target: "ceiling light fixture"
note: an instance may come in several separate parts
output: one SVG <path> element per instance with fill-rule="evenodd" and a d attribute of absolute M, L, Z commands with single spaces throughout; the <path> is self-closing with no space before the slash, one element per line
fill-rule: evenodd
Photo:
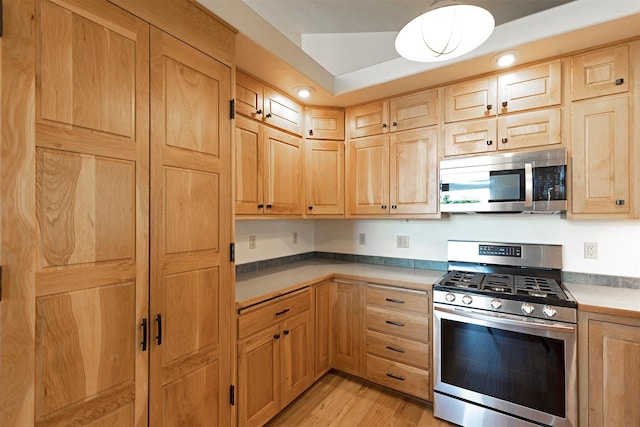
<path fill-rule="evenodd" d="M 498 66 L 504 68 L 504 67 L 508 67 L 514 64 L 517 58 L 517 54 L 514 52 L 503 52 L 495 57 L 495 61 Z"/>
<path fill-rule="evenodd" d="M 297 87 L 294 89 L 299 98 L 308 98 L 314 91 L 314 89 L 310 87 Z"/>
<path fill-rule="evenodd" d="M 458 57 L 475 49 L 488 39 L 492 33 L 496 22 L 490 12 L 478 6 L 460 4 L 454 1 L 445 1 L 434 7 L 436 0 L 428 11 L 412 20 L 402 28 L 395 41 L 396 51 L 402 56 L 410 60 L 420 62 L 438 62 Z"/>

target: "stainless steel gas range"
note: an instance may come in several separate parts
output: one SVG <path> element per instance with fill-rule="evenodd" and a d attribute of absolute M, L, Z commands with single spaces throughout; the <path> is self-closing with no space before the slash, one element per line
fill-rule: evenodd
<path fill-rule="evenodd" d="M 575 301 L 562 285 L 562 246 L 553 245 L 459 241 L 448 241 L 448 272 L 434 284 L 433 298 L 434 330 L 434 415 L 462 426 L 475 427 L 521 426 L 534 427 L 544 426 L 577 427 L 577 367 L 576 363 L 577 309 Z"/>

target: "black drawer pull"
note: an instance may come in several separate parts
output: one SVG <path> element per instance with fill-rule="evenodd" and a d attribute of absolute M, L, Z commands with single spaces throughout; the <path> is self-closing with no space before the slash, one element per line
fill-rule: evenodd
<path fill-rule="evenodd" d="M 404 304 L 405 302 L 402 300 L 388 298 L 384 299 L 388 302 L 400 304 Z"/>
<path fill-rule="evenodd" d="M 274 337 L 275 340 L 278 340 L 280 338 L 280 334 L 275 334 Z"/>
<path fill-rule="evenodd" d="M 615 85 L 622 85 L 624 83 L 624 79 L 622 78 L 620 78 L 615 80 Z"/>
<path fill-rule="evenodd" d="M 615 202 L 616 205 L 624 205 L 625 203 L 625 201 L 621 199 L 617 200 Z"/>
<path fill-rule="evenodd" d="M 388 373 L 386 375 L 391 378 L 398 379 L 396 380 L 404 381 L 405 379 L 405 378 Z"/>
<path fill-rule="evenodd" d="M 285 330 L 283 331 L 284 335 L 289 335 L 290 331 L 289 330 Z"/>
<path fill-rule="evenodd" d="M 148 328 L 147 323 L 147 318 L 143 318 L 142 321 L 141 326 L 143 331 L 143 335 L 141 344 L 141 348 L 143 352 L 147 350 L 148 339 L 148 335 L 147 328 Z"/>
<path fill-rule="evenodd" d="M 392 321 L 386 321 L 386 323 L 392 325 L 402 327 L 406 326 L 405 325 L 404 323 Z"/>
<path fill-rule="evenodd" d="M 161 315 L 157 313 L 156 320 L 155 318 L 157 325 L 157 334 L 156 338 L 157 344 L 158 346 L 162 344 L 162 322 Z"/>
<path fill-rule="evenodd" d="M 405 351 L 404 349 L 400 349 L 389 346 L 386 346 L 386 348 L 392 351 L 400 353 L 405 353 Z"/>
<path fill-rule="evenodd" d="M 278 316 L 282 315 L 290 311 L 290 309 L 286 308 L 288 309 L 281 310 L 283 311 L 276 312 L 276 314 L 274 315 Z"/>

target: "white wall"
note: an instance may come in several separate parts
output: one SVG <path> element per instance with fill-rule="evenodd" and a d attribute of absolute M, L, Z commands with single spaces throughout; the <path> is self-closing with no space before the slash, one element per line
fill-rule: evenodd
<path fill-rule="evenodd" d="M 640 221 L 634 220 L 614 221 L 578 221 L 562 219 L 559 215 L 455 215 L 439 220 L 357 220 L 236 221 L 237 264 L 310 251 L 318 251 L 442 261 L 446 261 L 446 243 L 448 239 L 481 240 L 504 242 L 563 244 L 563 262 L 565 271 L 621 276 L 640 277 L 640 250 L 635 246 L 640 244 Z M 583 242 L 598 242 L 598 259 L 583 259 Z M 397 235 L 410 236 L 410 246 L 407 250 L 395 247 Z M 248 251 L 248 236 L 254 232 L 258 237 L 258 248 Z M 292 245 L 290 235 L 293 230 L 298 230 L 298 245 Z M 366 233 L 367 245 L 361 246 L 358 242 L 358 233 Z"/>

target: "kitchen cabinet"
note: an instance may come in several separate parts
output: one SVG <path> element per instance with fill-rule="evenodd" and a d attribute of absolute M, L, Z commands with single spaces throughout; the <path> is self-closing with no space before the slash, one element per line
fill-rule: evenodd
<path fill-rule="evenodd" d="M 359 282 L 342 279 L 335 279 L 335 304 L 333 322 L 333 367 L 338 370 L 358 376 L 363 377 L 365 370 L 364 360 L 365 352 L 365 336 L 364 332 L 365 324 L 364 315 L 365 293 L 365 285 Z"/>
<path fill-rule="evenodd" d="M 579 334 L 578 338 L 579 350 L 578 362 L 579 366 L 579 425 L 587 427 L 640 425 L 640 408 L 637 403 L 640 399 L 640 319 L 604 314 L 579 311 Z"/>
<path fill-rule="evenodd" d="M 437 178 L 438 146 L 437 142 L 438 132 L 436 127 L 421 129 L 395 133 L 391 135 L 383 135 L 357 139 L 349 141 L 348 158 L 349 171 L 347 185 L 349 215 L 390 215 L 433 214 L 437 213 L 437 205 L 438 183 Z"/>
<path fill-rule="evenodd" d="M 332 354 L 333 352 L 333 312 L 335 305 L 335 284 L 332 280 L 313 285 L 314 299 L 314 308 L 315 312 L 314 316 L 315 326 L 315 379 L 319 378 L 331 369 L 333 362 Z"/>
<path fill-rule="evenodd" d="M 345 137 L 345 113 L 343 109 L 337 109 L 314 107 L 305 108 L 305 131 L 304 135 L 306 139 L 333 140 L 344 141 Z"/>
<path fill-rule="evenodd" d="M 573 101 L 628 92 L 629 88 L 629 77 L 630 71 L 629 52 L 630 46 L 625 44 L 598 50 L 575 56 L 571 58 L 571 95 Z"/>
<path fill-rule="evenodd" d="M 205 26 L 213 33 L 198 37 L 206 46 L 233 32 L 189 2 L 172 2 L 164 12 L 147 13 L 149 5 L 96 1 L 48 1 L 6 3 L 3 54 L 16 58 L 10 67 L 3 67 L 2 84 L 11 88 L 11 102 L 3 100 L 3 123 L 10 116 L 13 138 L 2 142 L 11 153 L 3 154 L 3 163 L 15 166 L 13 173 L 3 173 L 3 183 L 11 186 L 12 209 L 3 211 L 3 220 L 17 230 L 3 236 L 12 239 L 11 248 L 4 252 L 5 268 L 12 272 L 3 279 L 1 338 L 2 366 L 0 425 L 180 425 L 188 421 L 200 425 L 230 425 L 231 413 L 228 397 L 232 368 L 229 331 L 233 298 L 229 252 L 231 221 L 231 122 L 226 111 L 231 93 L 231 68 L 197 48 L 159 29 L 156 22 L 142 20 L 179 8 L 184 15 L 168 24 L 172 34 L 189 40 Z M 198 17 L 197 22 L 184 27 L 185 17 Z M 130 5 L 136 9 L 135 15 L 126 11 Z M 202 209 L 212 212 L 204 218 Z"/>
<path fill-rule="evenodd" d="M 383 134 L 435 125 L 439 122 L 438 90 L 429 90 L 398 97 L 385 101 L 372 103 L 348 109 L 349 137 L 356 138 Z"/>
<path fill-rule="evenodd" d="M 301 215 L 303 211 L 303 142 L 300 138 L 238 116 L 236 120 L 235 168 L 236 208 L 236 215 Z"/>
<path fill-rule="evenodd" d="M 311 315 L 312 292 L 309 287 L 287 295 L 239 311 L 238 315 L 238 426 L 261 426 L 310 386 L 315 378 L 314 369 L 314 330 Z"/>
<path fill-rule="evenodd" d="M 237 69 L 236 74 L 236 100 L 235 107 L 237 113 L 247 117 L 291 133 L 301 137 L 304 125 L 304 115 L 302 106 L 277 90 L 263 83 L 257 79 Z"/>
<path fill-rule="evenodd" d="M 582 215 L 601 215 L 614 216 L 622 218 L 631 217 L 633 213 L 633 202 L 631 198 L 633 160 L 631 154 L 629 127 L 629 98 L 626 93 L 607 97 L 595 98 L 572 103 L 572 127 L 571 150 L 572 155 L 571 172 L 572 193 L 571 206 L 571 214 L 575 217 Z"/>
<path fill-rule="evenodd" d="M 374 382 L 426 400 L 432 400 L 430 298 L 427 291 L 400 288 L 386 285 L 366 284 L 366 326 L 367 330 L 366 345 L 366 378 Z"/>
<path fill-rule="evenodd" d="M 306 216 L 327 215 L 344 216 L 344 190 L 345 182 L 344 178 L 345 150 L 343 141 L 325 141 L 307 140 L 305 146 L 306 153 L 305 160 L 305 178 Z"/>

